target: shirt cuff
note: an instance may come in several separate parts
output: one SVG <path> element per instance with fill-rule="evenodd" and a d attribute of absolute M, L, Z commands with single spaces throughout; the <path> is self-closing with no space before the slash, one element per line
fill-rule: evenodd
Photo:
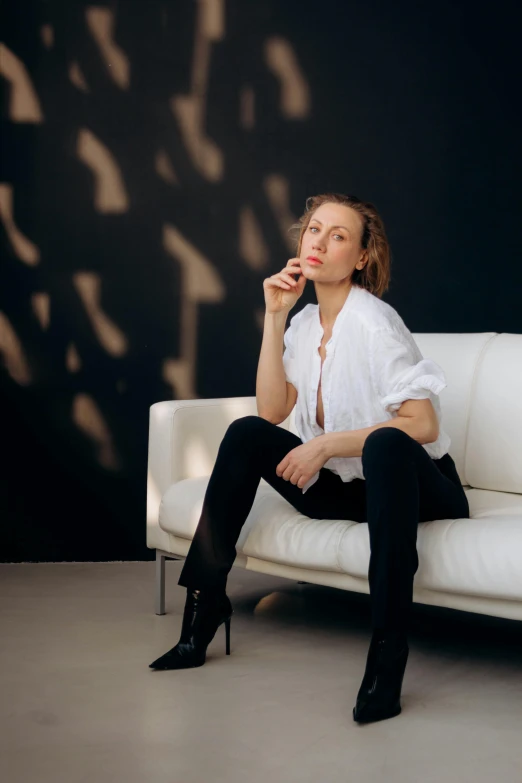
<path fill-rule="evenodd" d="M 391 393 L 380 399 L 380 402 L 384 409 L 390 412 L 397 411 L 404 401 L 410 399 L 422 399 L 431 398 L 431 395 L 439 395 L 442 390 L 447 386 L 446 382 L 432 375 L 423 375 L 415 379 L 404 388 Z"/>

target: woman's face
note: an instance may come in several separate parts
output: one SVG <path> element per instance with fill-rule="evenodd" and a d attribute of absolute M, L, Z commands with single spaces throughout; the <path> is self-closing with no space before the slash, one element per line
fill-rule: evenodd
<path fill-rule="evenodd" d="M 363 227 L 363 217 L 349 206 L 333 203 L 324 203 L 316 209 L 302 237 L 300 256 L 301 267 L 305 277 L 319 283 L 335 283 L 350 277 L 355 268 L 362 269 L 366 260 L 364 251 L 360 244 Z M 317 257 L 323 264 L 314 264 L 308 259 L 312 256 Z"/>

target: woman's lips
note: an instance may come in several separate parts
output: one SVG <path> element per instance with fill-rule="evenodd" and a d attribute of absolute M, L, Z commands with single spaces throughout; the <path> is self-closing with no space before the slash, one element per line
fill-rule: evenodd
<path fill-rule="evenodd" d="M 307 260 L 309 264 L 314 265 L 322 265 L 322 262 L 316 259 L 310 258 L 307 259 Z"/>

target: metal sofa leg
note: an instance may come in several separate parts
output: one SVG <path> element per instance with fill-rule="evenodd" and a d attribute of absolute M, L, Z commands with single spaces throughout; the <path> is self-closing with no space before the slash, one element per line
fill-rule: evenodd
<path fill-rule="evenodd" d="M 156 615 L 161 615 L 165 614 L 165 555 L 162 554 L 156 549 L 156 584 L 155 588 L 156 592 L 155 598 L 156 610 Z"/>

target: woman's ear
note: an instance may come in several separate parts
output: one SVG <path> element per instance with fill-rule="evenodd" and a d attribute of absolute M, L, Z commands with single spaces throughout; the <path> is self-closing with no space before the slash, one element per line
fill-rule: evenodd
<path fill-rule="evenodd" d="M 362 266 L 358 267 L 361 271 L 363 269 L 366 264 L 368 260 L 368 251 L 366 250 L 361 257 L 359 263 L 362 263 Z"/>

